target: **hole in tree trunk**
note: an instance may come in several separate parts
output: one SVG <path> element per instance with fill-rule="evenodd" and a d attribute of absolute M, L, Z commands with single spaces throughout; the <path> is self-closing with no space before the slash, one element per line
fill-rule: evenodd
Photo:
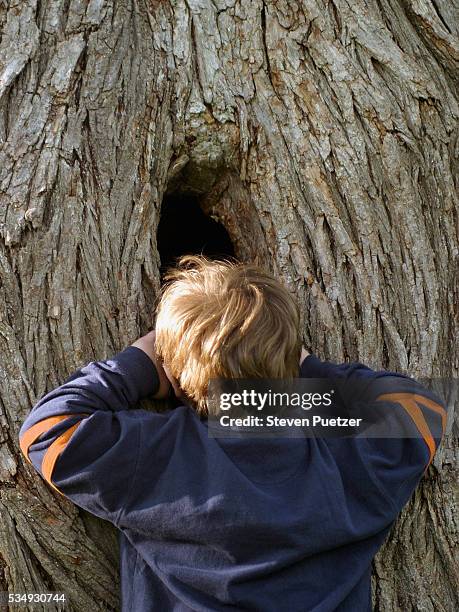
<path fill-rule="evenodd" d="M 202 254 L 214 259 L 224 258 L 229 256 L 234 257 L 235 253 L 233 244 L 227 231 L 223 225 L 204 213 L 200 206 L 198 197 L 192 194 L 186 194 L 176 192 L 165 196 L 162 205 L 161 215 L 158 227 L 157 243 L 161 264 L 160 273 L 162 278 L 167 269 L 175 264 L 178 257 L 187 254 Z"/>
<path fill-rule="evenodd" d="M 163 196 L 161 214 L 158 227 L 157 244 L 161 265 L 159 272 L 162 281 L 166 269 L 181 255 L 201 253 L 215 259 L 224 256 L 234 256 L 238 261 L 254 263 L 273 271 L 274 267 L 274 244 L 268 245 L 260 213 L 253 204 L 247 186 L 241 179 L 238 173 L 226 168 L 214 168 L 206 173 L 198 166 L 189 162 L 182 168 L 172 173 Z"/>

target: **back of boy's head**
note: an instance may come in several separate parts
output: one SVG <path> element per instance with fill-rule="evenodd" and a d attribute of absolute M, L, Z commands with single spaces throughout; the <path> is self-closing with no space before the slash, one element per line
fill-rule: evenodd
<path fill-rule="evenodd" d="M 301 341 L 299 330 L 300 320 L 298 307 L 292 295 L 274 276 L 255 265 L 228 261 L 212 261 L 203 256 L 190 255 L 181 257 L 177 265 L 166 274 L 156 317 L 156 352 L 200 414 L 207 414 L 206 397 L 209 380 L 213 378 L 289 378 L 298 376 Z"/>

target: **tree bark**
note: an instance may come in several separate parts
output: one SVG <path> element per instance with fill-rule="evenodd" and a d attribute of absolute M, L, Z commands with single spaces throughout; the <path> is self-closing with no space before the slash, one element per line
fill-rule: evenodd
<path fill-rule="evenodd" d="M 0 4 L 0 352 L 1 439 L 0 454 L 0 591 L 65 591 L 72 610 L 119 610 L 116 530 L 56 495 L 18 453 L 18 429 L 34 402 L 84 363 L 109 357 L 151 328 L 155 297 L 160 285 L 156 232 L 164 194 L 175 192 L 198 194 L 203 210 L 224 224 L 241 259 L 262 262 L 284 279 L 301 303 L 305 344 L 322 358 L 358 361 L 420 377 L 458 378 L 459 300 L 457 162 L 459 140 L 457 3 L 453 0 L 264 0 L 118 0 L 3 0 Z M 450 417 L 447 436 L 426 476 L 397 522 L 373 567 L 374 609 L 385 612 L 415 610 L 452 612 L 459 609 L 457 546 L 459 538 L 457 426 Z M 450 406 L 457 401 L 452 387 Z"/>

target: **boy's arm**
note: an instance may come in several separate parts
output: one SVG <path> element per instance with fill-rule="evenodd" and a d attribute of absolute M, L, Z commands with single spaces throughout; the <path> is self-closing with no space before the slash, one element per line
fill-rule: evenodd
<path fill-rule="evenodd" d="M 418 482 L 430 465 L 446 430 L 447 413 L 445 404 L 437 395 L 414 379 L 394 372 L 382 370 L 376 371 L 358 362 L 339 364 L 318 359 L 316 355 L 310 354 L 300 363 L 300 377 L 341 379 L 345 385 L 340 387 L 349 390 L 345 400 L 357 398 L 355 390 L 357 380 L 359 390 L 366 390 L 358 399 L 361 406 L 363 397 L 370 417 L 377 413 L 381 432 L 391 431 L 394 437 L 369 437 L 361 438 L 367 461 L 369 462 L 383 492 L 392 502 L 395 509 L 401 509 L 411 495 Z M 361 408 L 358 416 L 362 416 Z"/>
<path fill-rule="evenodd" d="M 33 408 L 22 425 L 19 434 L 20 448 L 26 458 L 52 487 L 81 507 L 116 524 L 118 516 L 129 495 L 129 487 L 137 469 L 141 421 L 137 417 L 146 411 L 132 410 L 140 399 L 149 396 L 154 397 L 160 391 L 160 381 L 154 363 L 144 350 L 131 345 L 109 359 L 89 363 L 75 372 L 59 387 L 46 394 Z M 163 420 L 158 417 L 158 427 Z"/>

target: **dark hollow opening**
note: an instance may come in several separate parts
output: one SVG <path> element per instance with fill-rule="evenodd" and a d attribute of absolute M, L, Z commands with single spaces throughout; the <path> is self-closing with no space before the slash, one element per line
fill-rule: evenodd
<path fill-rule="evenodd" d="M 178 257 L 187 254 L 202 254 L 214 259 L 221 259 L 229 256 L 234 257 L 234 247 L 226 230 L 222 224 L 214 220 L 205 214 L 200 207 L 198 198 L 192 195 L 170 194 L 163 200 L 160 220 L 158 228 L 157 241 L 161 264 L 160 273 L 162 278 L 167 268 L 175 264 Z"/>

